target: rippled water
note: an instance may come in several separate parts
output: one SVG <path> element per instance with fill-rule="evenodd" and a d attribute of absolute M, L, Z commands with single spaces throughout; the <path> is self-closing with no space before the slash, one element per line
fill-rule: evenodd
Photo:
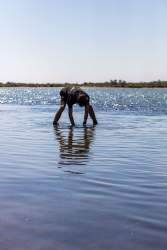
<path fill-rule="evenodd" d="M 167 114 L 167 89 L 152 89 L 148 88 L 140 89 L 130 89 L 126 88 L 122 89 L 112 88 L 96 88 L 96 91 L 94 88 L 86 89 L 86 90 L 90 95 L 92 99 L 92 103 L 95 105 L 96 109 L 106 111 L 113 111 L 120 112 L 122 111 L 130 113 L 134 112 L 137 114 Z M 60 88 L 13 88 L 12 90 L 9 88 L 4 88 L 0 90 L 0 104 L 6 104 L 29 105 L 33 106 L 40 105 L 54 105 L 59 103 L 59 94 Z"/>
<path fill-rule="evenodd" d="M 28 249 L 36 250 L 40 249 L 49 250 L 61 249 L 66 250 L 90 249 L 139 250 L 166 250 L 167 242 L 166 234 L 167 230 L 167 120 L 166 112 L 167 102 L 167 89 L 87 89 L 96 112 L 99 124 L 93 128 L 90 119 L 86 128 L 82 127 L 83 112 L 81 108 L 75 107 L 76 128 L 70 128 L 66 111 L 63 115 L 58 128 L 53 128 L 52 121 L 59 102 L 59 89 L 15 89 L 0 89 L 0 111 L 1 121 L 0 144 L 0 212 L 0 243 L 1 249 L 23 250 Z"/>

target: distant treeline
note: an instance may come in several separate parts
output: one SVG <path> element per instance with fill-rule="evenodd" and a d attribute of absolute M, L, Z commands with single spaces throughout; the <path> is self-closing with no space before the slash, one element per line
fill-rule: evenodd
<path fill-rule="evenodd" d="M 167 88 L 167 81 L 160 81 L 162 80 L 147 82 L 128 82 L 121 80 L 109 80 L 111 81 L 103 82 L 85 82 L 81 84 L 77 83 L 26 83 L 8 82 L 4 83 L 0 82 L 0 87 L 63 87 L 67 86 L 74 87 L 72 86 L 85 87 L 112 87 L 131 88 Z"/>

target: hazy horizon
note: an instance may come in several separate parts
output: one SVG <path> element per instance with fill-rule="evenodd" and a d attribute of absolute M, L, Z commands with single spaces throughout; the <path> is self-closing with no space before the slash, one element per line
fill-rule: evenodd
<path fill-rule="evenodd" d="M 166 14 L 167 4 L 166 0 L 125 0 L 106 0 L 102 1 L 98 0 L 87 0 L 83 1 L 71 0 L 50 0 L 46 1 L 20 0 L 0 0 L 0 13 L 1 17 L 0 30 L 1 39 L 0 50 L 1 57 L 0 66 L 0 82 L 8 82 L 6 81 L 32 83 L 39 82 L 43 83 L 52 82 L 56 83 L 75 82 L 81 83 L 86 82 L 102 82 L 117 79 L 134 82 L 145 81 L 167 80 L 166 63 L 166 51 L 167 37 L 166 30 L 167 18 Z"/>

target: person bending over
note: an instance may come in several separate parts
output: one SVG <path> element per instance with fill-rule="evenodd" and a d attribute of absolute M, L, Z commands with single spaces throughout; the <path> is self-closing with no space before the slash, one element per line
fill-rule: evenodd
<path fill-rule="evenodd" d="M 72 87 L 74 88 L 66 87 L 65 87 L 60 90 L 61 101 L 60 106 L 60 107 L 55 116 L 53 123 L 53 125 L 57 125 L 60 118 L 65 108 L 66 104 L 68 105 L 68 112 L 70 121 L 72 126 L 75 126 L 75 123 L 73 117 L 73 104 L 79 104 L 79 106 L 84 107 L 85 107 L 85 109 L 83 125 L 86 125 L 87 121 L 88 115 L 89 114 L 92 120 L 94 125 L 98 124 L 97 123 L 97 121 L 92 105 L 89 104 L 89 95 L 80 88 Z"/>

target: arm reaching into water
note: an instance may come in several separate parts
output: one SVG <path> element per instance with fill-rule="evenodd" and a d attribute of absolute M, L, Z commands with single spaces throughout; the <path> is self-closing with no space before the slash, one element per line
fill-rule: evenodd
<path fill-rule="evenodd" d="M 69 107 L 68 112 L 70 121 L 72 126 L 75 126 L 75 123 L 73 117 L 73 107 Z"/>
<path fill-rule="evenodd" d="M 61 115 L 64 110 L 65 106 L 61 106 L 57 112 L 54 119 L 53 124 L 53 125 L 57 125 L 58 123 L 59 118 L 60 120 Z"/>
<path fill-rule="evenodd" d="M 61 100 L 60 107 L 56 114 L 54 118 L 53 125 L 58 125 L 58 121 L 60 118 L 65 108 L 66 104 L 61 98 Z"/>
<path fill-rule="evenodd" d="M 89 104 L 85 106 L 85 110 L 84 117 L 83 125 L 86 125 L 89 112 Z"/>

